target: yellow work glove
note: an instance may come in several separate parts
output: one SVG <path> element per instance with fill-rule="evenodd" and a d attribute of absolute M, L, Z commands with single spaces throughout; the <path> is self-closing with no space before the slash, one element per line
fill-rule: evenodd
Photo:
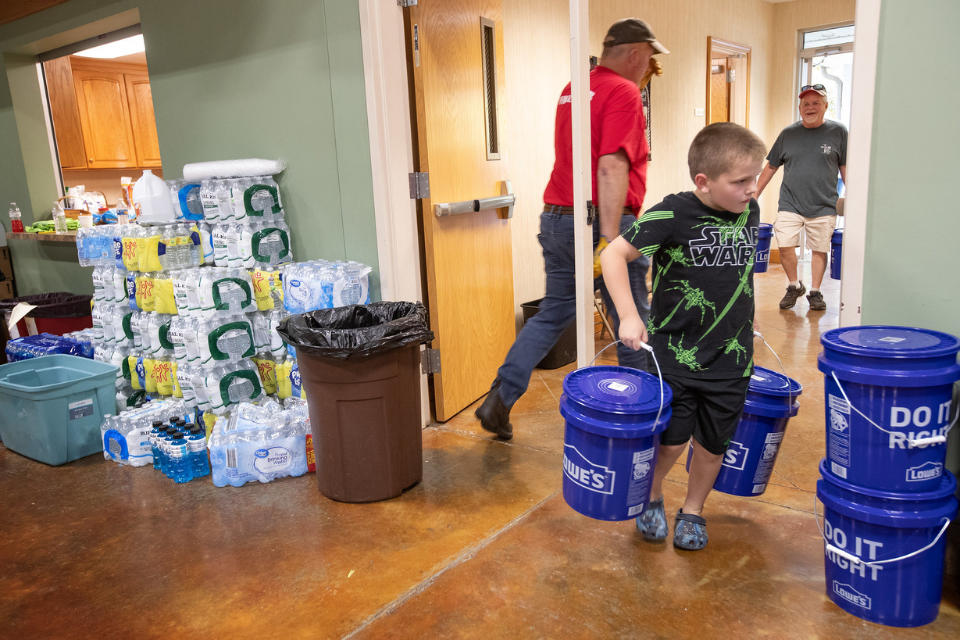
<path fill-rule="evenodd" d="M 648 68 L 644 76 L 639 85 L 639 89 L 643 89 L 648 84 L 654 75 L 661 76 L 663 72 L 663 68 L 659 61 L 652 57 L 651 57 Z"/>
<path fill-rule="evenodd" d="M 602 275 L 602 271 L 600 259 L 600 255 L 604 248 L 608 246 L 609 243 L 605 236 L 601 236 L 597 246 L 594 251 L 593 270 L 593 274 L 595 279 L 600 277 Z"/>

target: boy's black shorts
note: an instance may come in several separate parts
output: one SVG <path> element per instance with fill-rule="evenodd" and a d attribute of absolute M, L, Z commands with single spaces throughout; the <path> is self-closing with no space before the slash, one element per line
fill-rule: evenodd
<path fill-rule="evenodd" d="M 697 379 L 668 375 L 663 376 L 673 391 L 672 418 L 667 429 L 660 436 L 661 445 L 673 446 L 687 443 L 692 435 L 707 451 L 716 455 L 724 454 L 740 420 L 750 382 L 750 376 L 731 379 Z"/>

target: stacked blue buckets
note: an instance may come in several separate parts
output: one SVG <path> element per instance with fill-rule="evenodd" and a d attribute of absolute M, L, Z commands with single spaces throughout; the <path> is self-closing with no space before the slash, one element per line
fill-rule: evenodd
<path fill-rule="evenodd" d="M 598 520 L 617 521 L 634 518 L 640 514 L 649 502 L 651 486 L 659 449 L 659 435 L 667 426 L 671 417 L 672 392 L 668 384 L 662 383 L 656 376 L 631 368 L 615 366 L 595 366 L 577 370 L 566 375 L 559 409 L 566 422 L 563 465 L 563 494 L 567 503 L 579 513 Z"/>
<path fill-rule="evenodd" d="M 867 621 L 898 627 L 917 627 L 932 622 L 937 617 L 941 595 L 947 526 L 957 516 L 956 480 L 945 468 L 946 434 L 957 412 L 951 405 L 953 383 L 960 379 L 960 367 L 957 363 L 960 340 L 945 333 L 907 327 L 865 326 L 835 329 L 822 334 L 818 369 L 825 374 L 826 457 L 821 463 L 817 494 L 824 507 L 825 571 L 827 594 L 840 608 Z"/>

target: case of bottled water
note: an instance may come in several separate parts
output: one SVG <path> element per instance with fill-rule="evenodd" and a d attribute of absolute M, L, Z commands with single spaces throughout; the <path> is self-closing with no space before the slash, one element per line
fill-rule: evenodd
<path fill-rule="evenodd" d="M 249 403 L 243 403 L 228 417 L 223 417 L 217 420 L 208 443 L 213 481 L 216 487 L 241 486 L 248 482 L 258 481 L 264 483 L 287 476 L 300 476 L 307 472 L 306 437 L 310 429 L 309 416 L 304 406 L 293 406 L 289 409 L 284 409 L 276 401 L 266 401 L 259 406 Z"/>

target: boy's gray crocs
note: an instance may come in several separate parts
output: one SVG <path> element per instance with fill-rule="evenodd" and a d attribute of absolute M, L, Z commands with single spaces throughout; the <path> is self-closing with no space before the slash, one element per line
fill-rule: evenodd
<path fill-rule="evenodd" d="M 708 535 L 706 529 L 706 520 L 700 516 L 682 513 L 682 509 L 677 512 L 675 523 L 674 546 L 678 548 L 689 550 L 698 550 L 702 549 L 707 545 L 708 539 Z"/>
<path fill-rule="evenodd" d="M 658 500 L 650 502 L 646 509 L 636 520 L 636 526 L 646 540 L 655 541 L 662 541 L 666 539 L 668 532 L 668 526 L 665 514 L 663 497 L 661 496 Z"/>

